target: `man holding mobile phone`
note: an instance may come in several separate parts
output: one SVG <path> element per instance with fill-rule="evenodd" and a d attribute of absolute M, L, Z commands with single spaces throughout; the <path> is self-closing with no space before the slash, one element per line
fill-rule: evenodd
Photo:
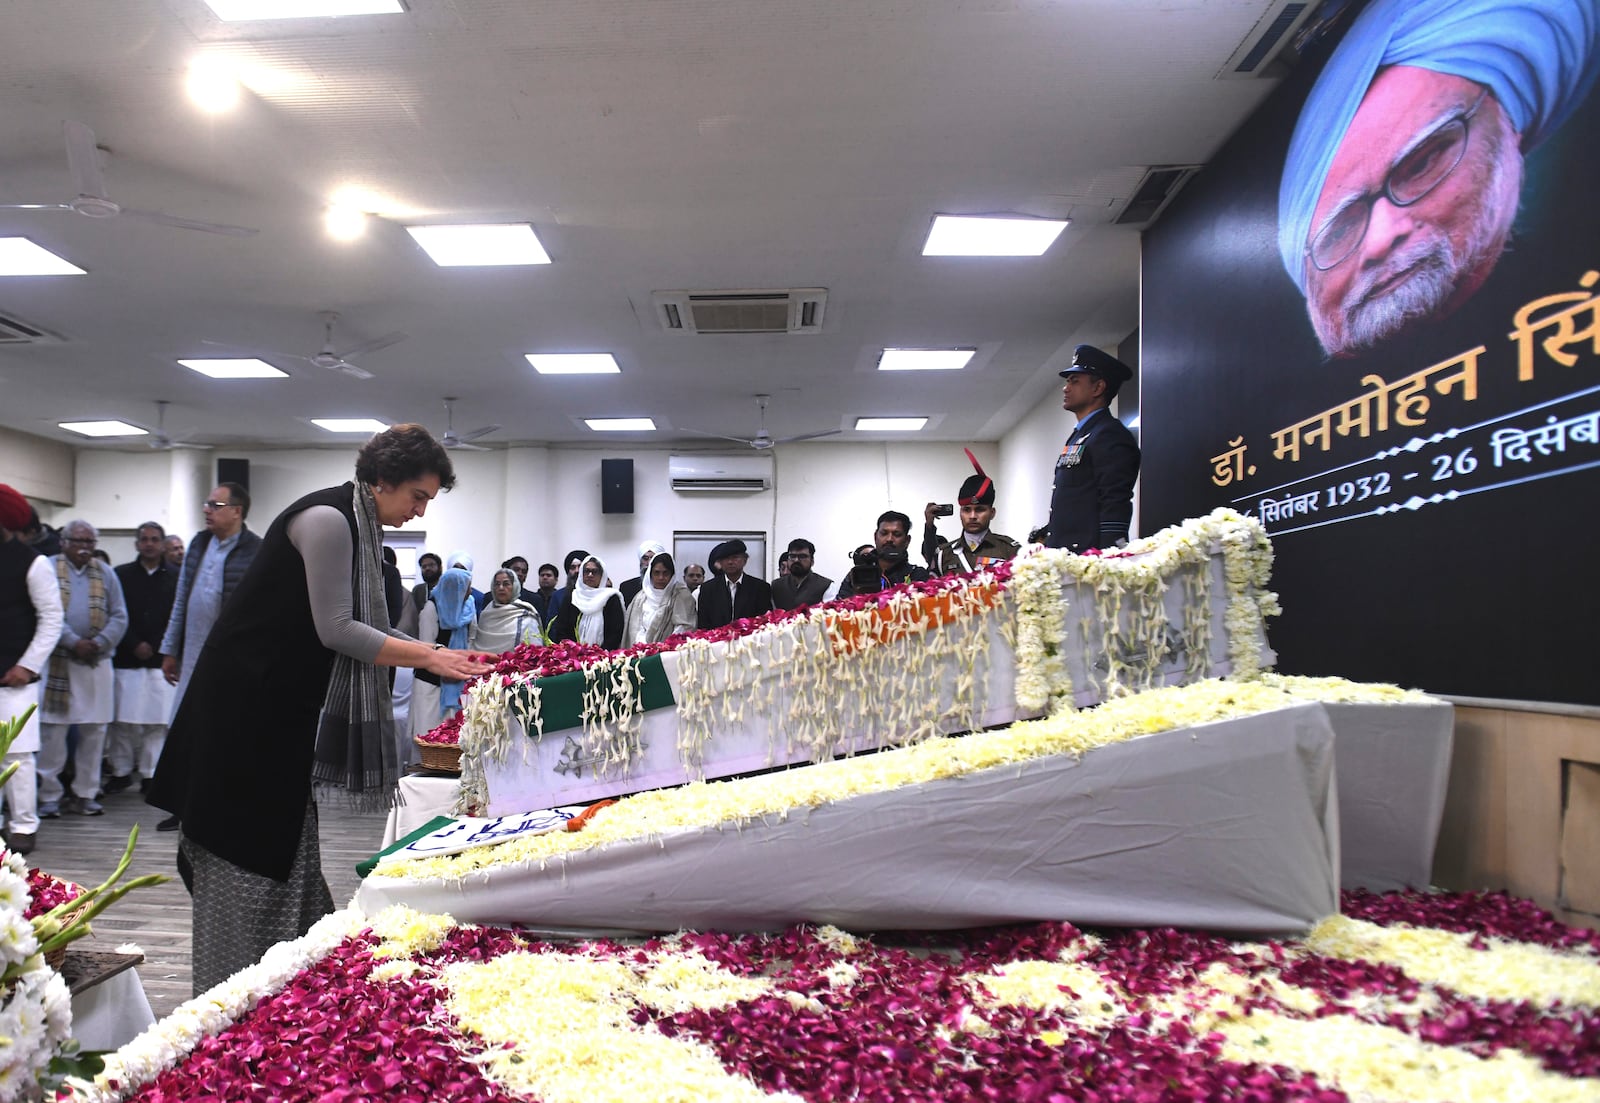
<path fill-rule="evenodd" d="M 941 538 L 936 531 L 936 517 L 954 515 L 954 504 L 927 503 L 924 513 L 925 525 L 922 546 L 922 553 L 933 574 L 966 573 L 983 569 L 993 563 L 1013 558 L 1021 549 L 1020 543 L 1008 536 L 993 532 L 991 526 L 996 513 L 994 484 L 982 469 L 970 450 L 964 450 L 976 473 L 963 482 L 958 495 L 962 533 L 954 543 Z"/>

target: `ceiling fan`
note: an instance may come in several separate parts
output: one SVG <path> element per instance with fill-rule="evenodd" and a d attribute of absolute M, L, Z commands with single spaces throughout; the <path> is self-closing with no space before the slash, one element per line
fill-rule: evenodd
<path fill-rule="evenodd" d="M 360 380 L 371 380 L 374 374 L 350 361 L 352 357 L 361 356 L 384 349 L 408 339 L 408 335 L 399 331 L 341 350 L 335 350 L 333 333 L 340 314 L 334 311 L 323 311 L 318 314 L 324 325 L 324 341 L 320 350 L 311 356 L 272 350 L 261 350 L 262 355 L 295 359 L 323 369 L 339 372 Z M 203 339 L 202 343 L 222 348 L 249 350 L 242 347 Z"/>
<path fill-rule="evenodd" d="M 755 397 L 759 412 L 759 429 L 753 438 L 737 437 L 688 429 L 682 431 L 696 435 L 734 441 L 745 444 L 757 450 L 769 450 L 779 444 L 819 438 L 839 434 L 843 430 L 836 429 L 789 436 L 781 438 L 772 438 L 765 425 L 765 415 L 771 395 L 757 393 Z"/>
<path fill-rule="evenodd" d="M 251 236 L 260 232 L 255 228 L 190 219 L 155 211 L 141 210 L 123 207 L 109 198 L 99 162 L 100 151 L 92 130 L 84 124 L 68 120 L 63 123 L 69 168 L 78 194 L 71 202 L 43 204 L 0 204 L 0 209 L 52 211 L 68 211 L 97 219 L 124 217 L 173 227 L 234 236 Z"/>
<path fill-rule="evenodd" d="M 208 449 L 208 445 L 186 443 L 183 439 L 171 437 L 164 429 L 165 412 L 170 403 L 168 400 L 155 400 L 158 414 L 155 431 L 151 435 L 147 445 L 153 450 L 162 451 L 184 448 Z"/>
<path fill-rule="evenodd" d="M 447 428 L 440 440 L 446 449 L 484 451 L 490 450 L 473 442 L 498 431 L 503 427 L 497 424 L 485 425 L 458 435 L 453 428 L 453 404 L 456 399 L 452 395 L 443 399 L 447 416 Z"/>

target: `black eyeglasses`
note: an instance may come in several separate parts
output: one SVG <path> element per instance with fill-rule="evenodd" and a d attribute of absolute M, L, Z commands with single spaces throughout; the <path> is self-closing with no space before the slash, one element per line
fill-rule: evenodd
<path fill-rule="evenodd" d="M 227 501 L 207 500 L 203 502 L 203 508 L 214 510 L 231 507 L 234 503 Z"/>
<path fill-rule="evenodd" d="M 1469 124 L 1487 95 L 1486 88 L 1468 109 L 1446 120 L 1426 136 L 1392 166 L 1379 193 L 1364 195 L 1340 208 L 1313 237 L 1307 250 L 1308 259 L 1320 271 L 1330 270 L 1349 258 L 1363 241 L 1369 225 L 1372 207 L 1378 197 L 1384 197 L 1397 207 L 1405 208 L 1421 200 L 1449 176 L 1463 159 L 1469 136 Z"/>

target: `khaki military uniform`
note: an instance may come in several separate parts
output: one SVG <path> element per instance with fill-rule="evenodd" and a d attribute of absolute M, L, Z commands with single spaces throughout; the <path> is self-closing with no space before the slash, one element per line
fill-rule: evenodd
<path fill-rule="evenodd" d="M 1021 551 L 1021 544 L 1008 536 L 989 531 L 975 549 L 969 549 L 963 532 L 955 541 L 939 539 L 934 564 L 934 573 L 943 574 L 965 573 L 982 569 L 999 561 L 1012 559 Z"/>

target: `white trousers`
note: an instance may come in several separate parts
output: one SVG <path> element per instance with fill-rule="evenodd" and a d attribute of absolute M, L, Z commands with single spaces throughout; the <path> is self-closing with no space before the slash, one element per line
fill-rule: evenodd
<path fill-rule="evenodd" d="M 153 777 L 167 735 L 167 725 L 163 723 L 129 723 L 118 721 L 112 723 L 108 728 L 106 754 L 113 776 L 125 777 L 137 770 L 141 778 L 148 779 Z"/>
<path fill-rule="evenodd" d="M 64 793 L 59 777 L 67 759 L 67 724 L 41 723 L 41 744 L 36 761 L 39 780 L 37 798 L 41 804 L 59 803 Z M 75 774 L 72 784 L 72 794 L 82 799 L 92 799 L 99 793 L 101 779 L 102 759 L 106 737 L 107 723 L 89 724 L 79 723 L 78 740 L 74 758 Z"/>
<path fill-rule="evenodd" d="M 35 753 L 31 751 L 6 754 L 0 764 L 0 768 L 18 762 L 18 769 L 4 787 L 4 795 L 7 808 L 9 830 L 13 834 L 36 834 L 38 830 Z"/>

